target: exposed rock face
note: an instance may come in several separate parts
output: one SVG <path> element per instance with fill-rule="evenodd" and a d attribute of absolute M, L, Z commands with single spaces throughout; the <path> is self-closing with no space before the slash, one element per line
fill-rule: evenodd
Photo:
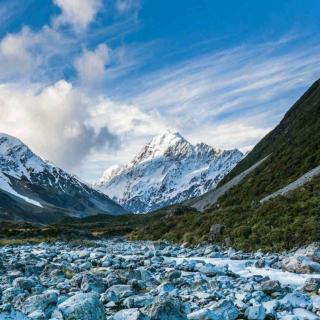
<path fill-rule="evenodd" d="M 130 211 L 138 213 L 145 212 L 149 212 L 168 205 L 179 203 L 193 197 L 199 196 L 215 187 L 220 180 L 243 158 L 243 154 L 237 149 L 224 151 L 215 149 L 203 143 L 193 145 L 183 138 L 179 133 L 168 131 L 152 139 L 130 163 L 124 166 L 119 166 L 108 169 L 100 180 L 96 185 L 98 189 L 102 191 Z"/>

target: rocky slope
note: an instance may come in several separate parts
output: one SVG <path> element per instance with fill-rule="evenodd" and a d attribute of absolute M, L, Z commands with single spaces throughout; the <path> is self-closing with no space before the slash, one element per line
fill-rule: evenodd
<path fill-rule="evenodd" d="M 12 246 L 0 247 L 0 281 L 1 285 L 0 308 L 0 320 L 71 320 L 75 319 L 80 320 L 199 320 L 203 319 L 226 320 L 246 319 L 251 320 L 276 319 L 316 320 L 320 318 L 320 246 L 316 243 L 298 250 L 282 254 L 246 253 L 213 245 L 190 247 L 174 245 L 163 242 L 128 242 L 120 240 L 98 241 L 87 247 L 80 245 L 64 243 Z"/>
<path fill-rule="evenodd" d="M 0 133 L 0 217 L 12 220 L 21 220 L 37 222 L 50 222 L 58 219 L 65 215 L 77 216 L 79 217 L 101 213 L 114 214 L 122 214 L 127 212 L 124 209 L 106 196 L 92 188 L 78 179 L 52 164 L 45 161 L 36 155 L 24 144 L 19 140 L 11 136 Z"/>
<path fill-rule="evenodd" d="M 107 169 L 103 176 L 95 186 L 130 211 L 138 213 L 149 212 L 165 206 L 181 202 L 187 199 L 198 196 L 214 188 L 221 179 L 242 159 L 243 155 L 239 150 L 217 150 L 203 143 L 193 145 L 176 132 L 166 131 L 167 132 L 153 138 L 131 162 L 124 166 L 118 166 Z"/>

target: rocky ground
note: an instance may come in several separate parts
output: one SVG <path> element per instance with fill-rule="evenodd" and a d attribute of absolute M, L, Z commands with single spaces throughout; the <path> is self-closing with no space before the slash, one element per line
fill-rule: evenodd
<path fill-rule="evenodd" d="M 281 254 L 264 254 L 260 252 L 248 254 L 231 249 L 224 251 L 220 247 L 212 245 L 192 247 L 185 245 L 179 246 L 161 242 L 130 242 L 118 240 L 99 241 L 90 246 L 62 243 L 0 247 L 0 320 L 8 319 L 23 320 L 28 319 L 41 320 L 45 319 L 58 320 L 139 320 L 207 319 L 222 320 L 247 319 L 251 320 L 274 319 L 294 320 L 299 319 L 320 319 L 320 243 Z"/>

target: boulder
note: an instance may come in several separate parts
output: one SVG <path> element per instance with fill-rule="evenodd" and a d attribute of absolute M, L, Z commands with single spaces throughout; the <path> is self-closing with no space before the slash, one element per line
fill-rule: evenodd
<path fill-rule="evenodd" d="M 65 320 L 105 320 L 106 318 L 103 304 L 99 300 L 99 295 L 95 293 L 78 293 L 73 296 L 69 298 L 65 301 L 63 303 L 59 304 L 57 310 L 54 311 L 53 316 L 58 319 Z"/>
<path fill-rule="evenodd" d="M 179 299 L 171 297 L 165 296 L 158 296 L 150 306 L 145 309 L 145 314 L 152 320 L 188 320 L 183 303 Z"/>
<path fill-rule="evenodd" d="M 247 309 L 245 313 L 245 315 L 248 320 L 264 320 L 266 315 L 266 311 L 264 307 L 262 305 L 258 305 L 256 306 L 252 306 Z"/>
<path fill-rule="evenodd" d="M 111 320 L 148 320 L 149 318 L 145 315 L 138 310 L 140 309 L 132 308 L 131 309 L 127 309 L 121 310 L 114 314 L 110 319 Z"/>
<path fill-rule="evenodd" d="M 21 308 L 21 311 L 25 314 L 29 315 L 33 313 L 40 312 L 45 313 L 46 317 L 50 317 L 57 304 L 58 300 L 58 292 L 55 290 L 48 290 L 43 293 L 39 295 L 30 296 L 30 297 L 26 299 Z"/>
<path fill-rule="evenodd" d="M 82 277 L 81 286 L 81 290 L 85 292 L 89 292 L 93 291 L 98 293 L 102 293 L 105 292 L 106 288 L 106 285 L 102 280 L 95 276 L 91 274 L 86 274 Z"/>
<path fill-rule="evenodd" d="M 37 285 L 37 283 L 32 279 L 27 278 L 23 277 L 19 277 L 13 280 L 13 286 L 16 287 L 20 288 L 24 290 L 31 291 L 31 289 Z"/>
<path fill-rule="evenodd" d="M 210 263 L 205 263 L 207 264 L 201 265 L 197 268 L 199 272 L 203 273 L 208 276 L 211 277 L 219 275 L 226 275 L 227 271 L 228 271 L 227 266 L 216 266 Z"/>
<path fill-rule="evenodd" d="M 283 305 L 289 305 L 293 308 L 307 308 L 311 306 L 312 304 L 310 297 L 302 293 L 298 292 L 295 292 L 287 294 L 284 298 L 283 297 L 280 301 L 280 303 Z"/>
<path fill-rule="evenodd" d="M 135 295 L 125 299 L 123 304 L 127 307 L 125 308 L 142 308 L 152 304 L 153 300 L 153 298 L 149 295 Z"/>
<path fill-rule="evenodd" d="M 264 293 L 269 294 L 273 294 L 271 293 L 277 292 L 281 290 L 281 285 L 279 281 L 269 280 L 268 280 L 261 283 L 261 289 Z"/>
<path fill-rule="evenodd" d="M 130 285 L 113 285 L 113 286 L 109 288 L 103 296 L 102 299 L 104 301 L 109 302 L 111 301 L 117 303 L 121 302 L 126 298 L 135 294 L 135 293 Z"/>
<path fill-rule="evenodd" d="M 209 237 L 211 240 L 215 240 L 220 237 L 223 233 L 225 228 L 222 224 L 212 224 L 209 231 Z"/>
<path fill-rule="evenodd" d="M 309 292 L 318 292 L 318 291 L 320 288 L 320 278 L 308 278 L 305 283 L 303 289 L 304 291 Z"/>
<path fill-rule="evenodd" d="M 218 319 L 222 319 L 233 320 L 237 319 L 239 315 L 239 312 L 237 308 L 232 301 L 227 300 L 224 300 L 217 302 L 210 306 L 210 309 L 212 309 Z"/>
<path fill-rule="evenodd" d="M 320 273 L 320 263 L 316 262 L 305 256 L 291 256 L 293 257 L 285 258 L 282 262 L 282 270 L 297 273 L 309 273 L 307 274 L 314 273 Z"/>
<path fill-rule="evenodd" d="M 315 242 L 311 244 L 304 248 L 301 248 L 296 251 L 295 255 L 298 256 L 305 256 L 316 262 L 320 263 L 320 242 Z"/>
<path fill-rule="evenodd" d="M 220 320 L 220 318 L 211 310 L 207 308 L 203 308 L 203 309 L 198 310 L 191 313 L 187 316 L 189 320 Z"/>

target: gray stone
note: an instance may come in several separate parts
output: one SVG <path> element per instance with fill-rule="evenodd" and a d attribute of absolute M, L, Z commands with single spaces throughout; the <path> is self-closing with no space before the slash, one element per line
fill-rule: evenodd
<path fill-rule="evenodd" d="M 152 305 L 146 308 L 145 311 L 146 315 L 152 320 L 188 320 L 185 310 L 184 306 L 180 300 L 176 298 L 163 296 L 158 296 L 155 300 Z"/>
<path fill-rule="evenodd" d="M 209 236 L 211 240 L 214 240 L 218 238 L 222 235 L 224 230 L 224 226 L 220 224 L 214 224 L 212 225 L 211 226 L 209 232 Z"/>
<path fill-rule="evenodd" d="M 53 313 L 53 317 L 57 317 L 58 319 L 69 320 L 106 320 L 103 304 L 99 300 L 99 295 L 95 293 L 79 293 L 67 299 L 67 300 L 62 303 L 58 305 L 58 309 Z"/>
<path fill-rule="evenodd" d="M 261 289 L 264 293 L 269 294 L 273 294 L 271 293 L 277 292 L 281 290 L 281 286 L 279 281 L 272 280 L 268 280 L 261 283 Z"/>
<path fill-rule="evenodd" d="M 305 283 L 303 289 L 307 292 L 317 292 L 320 288 L 320 278 L 308 278 Z"/>
<path fill-rule="evenodd" d="M 131 308 L 133 309 L 127 309 L 121 310 L 114 314 L 110 319 L 111 320 L 148 320 L 149 318 L 136 308 Z"/>
<path fill-rule="evenodd" d="M 245 314 L 248 320 L 264 320 L 266 315 L 266 311 L 264 307 L 261 305 L 257 305 L 259 306 L 254 306 L 250 307 L 246 310 Z"/>

